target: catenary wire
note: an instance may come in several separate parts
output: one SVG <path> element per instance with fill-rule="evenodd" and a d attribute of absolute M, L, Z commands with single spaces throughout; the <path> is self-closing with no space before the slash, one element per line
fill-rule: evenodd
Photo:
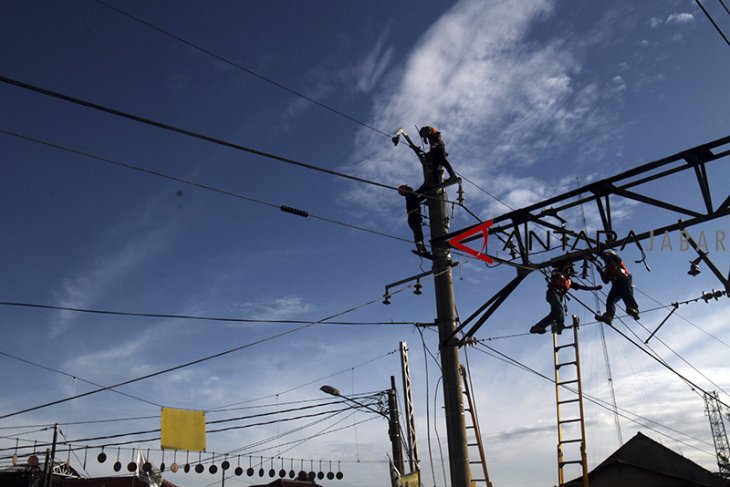
<path fill-rule="evenodd" d="M 98 387 L 105 387 L 101 385 L 83 378 L 77 375 L 73 374 L 46 366 L 0 350 L 0 355 L 41 369 L 49 371 L 75 379 L 79 380 L 84 383 Z M 145 399 L 120 391 L 110 389 L 110 391 L 135 400 L 159 407 L 163 407 L 161 404 Z"/>
<path fill-rule="evenodd" d="M 496 355 L 492 355 L 484 350 L 477 348 L 480 352 L 516 367 L 522 370 L 533 374 L 555 384 L 554 379 L 549 377 L 494 348 L 487 345 L 482 345 Z M 698 442 L 713 446 L 711 443 L 697 438 L 675 429 L 664 425 L 622 408 L 618 407 L 618 409 L 646 421 L 657 425 Z M 664 436 L 684 444 L 689 447 L 705 453 L 710 453 L 695 446 L 674 438 L 663 432 L 649 426 L 641 423 L 623 413 L 618 413 L 624 418 L 634 423 L 648 428 Z M 598 406 L 613 412 L 612 406 L 607 404 L 604 401 L 585 393 L 582 394 L 591 402 Z"/>
<path fill-rule="evenodd" d="M 316 321 L 282 332 L 260 339 L 214 354 L 182 364 L 168 368 L 139 377 L 118 383 L 111 386 L 103 387 L 90 391 L 21 410 L 6 414 L 0 416 L 0 420 L 21 414 L 33 411 L 72 400 L 88 396 L 104 391 L 144 380 L 195 365 L 277 339 L 306 329 L 326 321 L 352 312 L 381 301 L 379 297 L 365 303 L 358 305 Z"/>
<path fill-rule="evenodd" d="M 725 4 L 724 0 L 719 0 L 720 4 L 721 4 L 728 15 L 730 15 L 730 10 L 726 4 Z"/>
<path fill-rule="evenodd" d="M 730 41 L 725 35 L 722 31 L 719 26 L 712 17 L 699 0 L 695 0 L 695 2 L 700 8 L 716 30 L 730 48 Z"/>
<path fill-rule="evenodd" d="M 261 205 L 286 211 L 287 206 L 275 204 L 267 201 L 200 183 L 187 179 L 175 176 L 97 155 L 77 149 L 65 146 L 8 130 L 0 129 L 0 133 L 38 144 L 43 145 L 117 166 L 181 183 L 205 190 L 210 191 Z M 305 211 L 303 216 L 365 232 L 404 242 L 411 242 L 409 240 L 352 224 L 327 217 L 321 216 Z"/>
<path fill-rule="evenodd" d="M 236 68 L 292 94 L 308 101 L 322 108 L 386 137 L 390 138 L 391 135 L 371 125 L 341 111 L 327 105 L 322 102 L 290 88 L 282 83 L 276 81 L 240 64 L 230 60 L 208 49 L 202 47 L 189 40 L 165 30 L 150 22 L 121 9 L 100 0 L 94 0 L 99 4 L 108 8 L 128 18 L 190 47 L 211 57 Z M 510 206 L 475 183 L 468 179 L 460 173 L 459 176 L 488 195 L 512 210 Z M 459 205 L 476 218 L 479 219 L 476 215 L 463 205 Z"/>
<path fill-rule="evenodd" d="M 681 379 L 694 391 L 700 391 L 704 393 L 708 393 L 704 389 L 686 377 L 670 365 L 653 351 L 649 351 L 633 340 L 627 335 L 611 324 L 606 324 L 612 329 L 635 346 L 637 348 L 676 375 Z M 594 311 L 571 293 L 567 293 L 575 300 L 591 312 Z M 729 407 L 726 403 L 720 401 L 724 406 Z M 633 332 L 630 327 L 626 327 L 630 330 Z"/>
<path fill-rule="evenodd" d="M 100 0 L 94 0 L 99 4 L 104 6 L 128 18 L 133 20 L 183 44 L 251 75 L 263 81 L 294 95 L 310 102 L 326 110 L 387 137 L 392 136 L 373 126 L 359 120 L 341 111 L 327 105 L 318 100 L 306 95 L 240 64 L 230 60 L 208 49 L 202 47 L 180 36 L 163 29 L 141 18 Z"/>
<path fill-rule="evenodd" d="M 331 414 L 335 415 L 347 411 L 354 409 L 354 406 L 346 406 L 345 408 L 333 409 L 300 415 L 292 417 L 288 417 L 234 426 L 212 429 L 206 428 L 206 433 L 214 433 L 251 428 L 253 427 L 274 424 L 278 422 L 288 422 Z M 153 429 L 90 437 L 68 440 L 61 442 L 66 444 L 73 443 L 77 444 L 81 443 L 96 442 L 105 440 L 123 438 L 125 437 L 159 433 L 161 429 Z M 208 422 L 205 424 L 219 424 L 223 422 L 241 421 L 241 418 L 233 418 L 231 419 Z M 18 447 L 24 449 L 50 446 L 50 443 L 42 443 L 24 447 Z M 153 441 L 160 438 L 158 434 L 157 438 L 153 438 L 148 440 L 132 440 L 128 443 Z M 14 450 L 15 447 L 0 449 L 0 451 L 7 451 Z M 252 419 L 258 417 L 266 416 L 266 414 L 249 416 Z M 334 404 L 338 402 L 331 402 L 322 404 L 322 406 Z M 110 443 L 104 443 L 105 447 L 111 445 Z"/>
<path fill-rule="evenodd" d="M 87 308 L 73 307 L 21 302 L 0 301 L 0 306 L 5 306 L 68 311 L 83 313 L 130 317 L 144 317 L 211 321 L 241 323 L 282 324 L 307 324 L 312 322 L 305 320 L 279 320 L 247 318 L 216 317 L 206 316 L 165 313 L 149 313 Z M 321 324 L 338 325 L 370 325 L 374 326 L 387 325 L 414 325 L 418 323 L 409 321 L 370 322 L 366 321 L 362 322 L 344 321 L 329 321 Z"/>
<path fill-rule="evenodd" d="M 287 164 L 374 186 L 397 191 L 397 187 L 330 169 L 313 164 L 278 155 L 218 138 L 198 132 L 178 127 L 162 122 L 92 102 L 0 75 L 0 82 L 50 97 L 65 101 L 88 108 L 182 135 L 212 143 L 217 145 L 271 159 Z"/>

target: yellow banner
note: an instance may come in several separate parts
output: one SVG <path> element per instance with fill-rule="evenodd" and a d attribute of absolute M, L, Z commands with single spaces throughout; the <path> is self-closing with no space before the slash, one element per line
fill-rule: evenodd
<path fill-rule="evenodd" d="M 205 412 L 201 411 L 167 408 L 163 407 L 161 411 L 161 445 L 162 449 L 168 449 L 192 451 L 205 451 L 206 445 Z"/>
<path fill-rule="evenodd" d="M 401 476 L 400 483 L 401 487 L 420 487 L 420 477 L 419 472 L 414 472 L 409 474 Z"/>

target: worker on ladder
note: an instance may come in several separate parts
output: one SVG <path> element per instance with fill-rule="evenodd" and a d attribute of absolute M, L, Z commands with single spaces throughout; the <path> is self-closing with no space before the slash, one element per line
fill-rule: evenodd
<path fill-rule="evenodd" d="M 638 303 L 636 301 L 633 294 L 633 284 L 632 277 L 624 263 L 615 251 L 609 249 L 598 253 L 604 262 L 604 266 L 600 267 L 594 257 L 593 261 L 596 265 L 601 276 L 602 280 L 605 284 L 612 283 L 611 288 L 606 299 L 606 313 L 594 315 L 596 320 L 610 325 L 615 315 L 615 305 L 621 299 L 624 303 L 628 314 L 638 321 L 640 319 Z"/>
<path fill-rule="evenodd" d="M 572 281 L 571 276 L 575 274 L 572 264 L 568 263 L 556 266 L 547 279 L 547 287 L 546 300 L 550 305 L 550 312 L 536 324 L 531 327 L 529 332 L 535 334 L 544 334 L 547 330 L 548 325 L 552 325 L 555 332 L 560 334 L 565 327 L 565 310 L 564 300 L 567 293 L 570 289 L 585 290 L 600 290 L 603 286 L 585 286 Z"/>

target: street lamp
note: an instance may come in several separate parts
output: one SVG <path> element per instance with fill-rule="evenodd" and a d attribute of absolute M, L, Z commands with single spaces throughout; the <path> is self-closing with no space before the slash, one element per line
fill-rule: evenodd
<path fill-rule="evenodd" d="M 359 406 L 382 416 L 388 420 L 389 424 L 389 435 L 391 442 L 393 458 L 393 463 L 401 474 L 404 472 L 404 463 L 401 446 L 401 439 L 396 396 L 395 383 L 395 378 L 391 375 L 391 388 L 380 392 L 381 393 L 386 393 L 388 397 L 388 413 L 377 410 L 350 397 L 343 395 L 336 387 L 328 385 L 321 386 L 320 390 L 325 393 L 333 396 L 340 397 Z"/>

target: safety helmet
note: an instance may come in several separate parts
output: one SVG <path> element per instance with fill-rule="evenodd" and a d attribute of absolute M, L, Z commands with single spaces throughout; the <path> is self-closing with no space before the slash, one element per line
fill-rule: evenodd
<path fill-rule="evenodd" d="M 419 134 L 422 139 L 426 140 L 430 140 L 438 137 L 439 131 L 434 127 L 428 126 L 424 126 L 419 129 Z"/>
<path fill-rule="evenodd" d="M 409 186 L 405 184 L 398 186 L 398 191 L 400 195 L 404 196 L 409 193 L 413 193 L 413 189 Z"/>

